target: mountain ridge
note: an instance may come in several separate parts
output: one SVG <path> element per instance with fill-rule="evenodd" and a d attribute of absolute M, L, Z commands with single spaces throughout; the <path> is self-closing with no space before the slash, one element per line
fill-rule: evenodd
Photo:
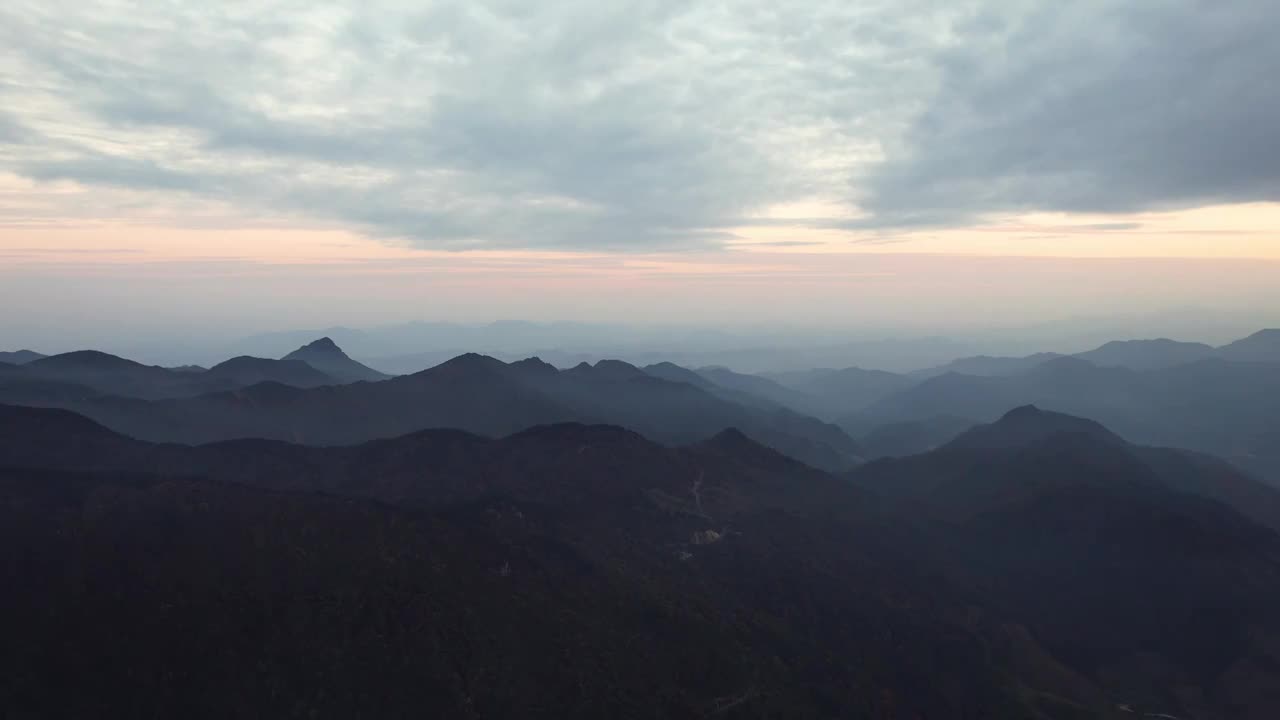
<path fill-rule="evenodd" d="M 0 362 L 15 365 L 22 365 L 48 356 L 28 349 L 24 349 L 16 351 L 0 351 Z"/>
<path fill-rule="evenodd" d="M 304 345 L 286 355 L 281 360 L 290 361 L 302 361 L 319 371 L 345 383 L 365 381 L 372 382 L 387 379 L 391 376 L 373 369 L 352 359 L 327 335 Z"/>
<path fill-rule="evenodd" d="M 783 408 L 745 406 L 702 388 L 654 377 L 627 363 L 604 361 L 562 372 L 533 359 L 511 364 L 472 352 L 416 373 L 383 381 L 296 389 L 267 382 L 191 397 L 140 402 L 123 398 L 100 397 L 61 403 L 128 434 L 155 440 L 195 443 L 242 437 L 262 437 L 316 444 L 349 444 L 435 427 L 456 427 L 485 435 L 504 435 L 530 426 L 563 422 L 610 422 L 627 426 L 669 445 L 700 440 L 732 426 L 806 462 L 830 468 L 850 467 L 861 460 L 856 443 L 837 427 Z"/>
<path fill-rule="evenodd" d="M 854 706 L 885 716 L 1004 718 L 1115 717 L 1121 700 L 1173 716 L 1229 717 L 1229 708 L 1278 709 L 1265 690 L 1277 676 L 1267 639 L 1280 625 L 1280 536 L 1249 521 L 1230 505 L 1182 491 L 1212 483 L 1204 468 L 1182 466 L 1179 478 L 1090 433 L 1054 432 L 1067 420 L 1034 408 L 1014 408 L 1000 423 L 1034 426 L 998 448 L 951 447 L 905 460 L 876 461 L 842 479 L 805 466 L 728 428 L 697 444 L 666 448 L 625 427 L 572 423 L 537 426 L 495 440 L 444 428 L 346 447 L 312 447 L 275 441 L 241 440 L 192 447 L 135 441 L 68 411 L 0 406 L 0 488 L 0 572 L 18 568 L 26 583 L 7 582 L 0 667 L 20 681 L 0 687 L 6 707 L 31 708 L 86 698 L 108 708 L 147 688 L 152 707 L 176 708 L 186 690 L 181 677 L 214 678 L 223 691 L 207 707 L 277 707 L 258 677 L 326 709 L 368 707 L 350 689 L 375 690 L 386 708 L 473 708 L 491 717 L 620 715 L 659 686 L 670 717 L 704 716 L 732 697 L 750 715 L 828 717 Z M 44 691 L 73 656 L 102 670 L 60 701 Z M 457 674 L 487 688 L 479 700 L 445 681 Z M 307 660 L 322 649 L 334 653 L 317 669 Z M 1126 675 L 1111 668 L 1155 657 Z M 596 700 L 580 706 L 564 702 L 585 693 Z M 265 597 L 280 616 L 261 615 Z M 931 503 L 937 514 L 902 501 Z M 547 653 L 565 658 L 548 670 Z M 1228 611 L 1203 615 L 1210 602 Z"/>

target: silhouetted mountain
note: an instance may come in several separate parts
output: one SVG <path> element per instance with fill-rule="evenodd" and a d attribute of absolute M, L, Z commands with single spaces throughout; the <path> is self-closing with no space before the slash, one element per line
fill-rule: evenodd
<path fill-rule="evenodd" d="M 536 425 L 563 422 L 609 422 L 632 428 L 662 443 L 679 444 L 705 439 L 728 427 L 738 427 L 756 439 L 810 464 L 833 469 L 850 467 L 859 461 L 857 444 L 837 427 L 780 407 L 751 407 L 731 402 L 701 388 L 655 378 L 624 362 L 603 362 L 560 372 L 534 359 L 509 365 L 489 356 L 468 353 L 426 371 L 381 382 L 299 390 L 276 383 L 265 383 L 227 392 L 148 403 L 111 398 L 52 404 L 77 410 L 127 434 L 152 440 L 193 443 L 248 437 L 259 437 L 322 445 L 355 443 L 431 428 L 456 428 L 497 437 Z"/>
<path fill-rule="evenodd" d="M 1248 337 L 1218 348 L 1203 343 L 1177 341 L 1165 338 L 1155 339 L 1110 341 L 1097 348 L 1071 356 L 1101 367 L 1120 367 L 1137 370 L 1149 370 L 1170 368 L 1217 357 L 1228 360 L 1244 362 L 1280 362 L 1280 330 L 1263 330 Z M 915 377 L 932 377 L 949 373 L 982 376 L 1002 376 L 1022 373 L 1063 355 L 1045 352 L 1022 357 L 1001 357 L 979 356 L 959 359 L 938 367 L 911 373 Z"/>
<path fill-rule="evenodd" d="M 698 375 L 719 387 L 760 399 L 775 406 L 786 407 L 796 411 L 811 414 L 821 409 L 821 403 L 814 398 L 796 391 L 763 376 L 735 372 L 725 367 L 703 367 L 695 371 Z"/>
<path fill-rule="evenodd" d="M 623 382 L 642 379 L 648 377 L 642 370 L 632 364 L 616 360 L 600 360 L 594 366 L 584 361 L 563 372 L 564 376 L 591 382 Z"/>
<path fill-rule="evenodd" d="M 1126 445 L 1125 441 L 1095 421 L 1055 412 L 1044 411 L 1031 404 L 1009 410 L 998 422 L 974 427 L 960 434 L 945 445 L 943 449 L 991 449 L 1031 447 L 1048 441 L 1058 435 L 1071 434 L 1084 436 L 1103 445 Z"/>
<path fill-rule="evenodd" d="M 1280 329 L 1264 329 L 1250 336 L 1218 348 L 1217 354 L 1224 359 L 1243 362 L 1280 363 Z"/>
<path fill-rule="evenodd" d="M 1068 422 L 1012 412 L 1000 422 L 1028 445 L 1014 448 L 950 448 L 916 458 L 872 463 L 847 482 L 817 472 L 728 429 L 690 448 L 664 448 L 622 428 L 565 424 L 533 428 L 497 441 L 442 429 L 351 447 L 316 448 L 253 439 L 196 447 L 135 442 L 66 411 L 0 406 L 0 468 L 36 466 L 55 470 L 0 470 L 0 633 L 0 703 L 17 714 L 118 715 L 143 704 L 161 716 L 180 714 L 198 697 L 200 714 L 347 716 L 355 714 L 505 717 L 776 717 L 1111 718 L 1122 701 L 1181 717 L 1261 717 L 1276 712 L 1280 540 L 1227 508 L 1169 490 L 1160 471 L 1091 433 L 1049 433 L 1047 443 L 1008 425 Z M 79 678 L 76 693 L 59 692 L 69 674 Z"/>
<path fill-rule="evenodd" d="M 51 381 L 87 386 L 100 393 L 114 395 L 152 399 L 181 396 L 204 390 L 204 388 L 193 388 L 191 375 L 156 366 L 150 366 L 99 351 L 85 350 L 50 356 L 31 361 L 21 366 L 27 378 L 34 380 Z"/>
<path fill-rule="evenodd" d="M 292 359 L 279 360 L 240 356 L 218 364 L 203 373 L 202 379 L 210 384 L 223 382 L 233 387 L 245 387 L 264 382 L 274 382 L 301 388 L 335 384 L 337 380 L 302 360 Z"/>
<path fill-rule="evenodd" d="M 531 357 L 525 359 L 513 362 L 508 365 L 511 371 L 515 372 L 520 376 L 530 378 L 544 378 L 554 376 L 560 372 L 556 367 L 543 361 L 537 357 Z"/>
<path fill-rule="evenodd" d="M 714 383 L 693 370 L 678 365 L 670 362 L 662 362 L 645 366 L 643 369 L 645 373 L 658 378 L 674 382 L 682 382 L 706 389 L 718 387 Z"/>
<path fill-rule="evenodd" d="M 876 425 L 869 428 L 859 427 L 853 420 L 837 422 L 858 441 L 868 460 L 884 457 L 900 457 L 927 452 L 945 444 L 978 423 L 974 421 L 952 416 L 937 416 L 923 419 Z"/>
<path fill-rule="evenodd" d="M 163 374 L 164 369 L 156 366 L 147 366 L 137 362 L 95 350 L 81 350 L 45 357 L 31 362 L 29 370 L 45 373 L 64 372 L 95 372 L 100 373 L 129 372 Z"/>
<path fill-rule="evenodd" d="M 283 359 L 302 361 L 323 373 L 341 382 L 377 381 L 386 379 L 390 376 L 368 367 L 350 358 L 327 336 L 308 344 L 286 355 Z"/>
<path fill-rule="evenodd" d="M 1008 449 L 1027 448 L 1049 443 L 1061 436 L 1083 437 L 1100 446 L 1122 447 L 1156 473 L 1165 486 L 1176 491 L 1210 498 L 1234 507 L 1239 513 L 1280 531 L 1280 490 L 1265 485 L 1218 458 L 1185 450 L 1132 445 L 1097 422 L 1060 413 L 1041 410 L 1031 405 L 1013 409 L 995 423 L 975 427 L 955 438 L 943 449 Z"/>
<path fill-rule="evenodd" d="M 811 399 L 813 412 L 824 418 L 838 418 L 860 410 L 891 393 L 914 384 L 915 380 L 908 376 L 882 371 L 851 367 L 843 369 L 818 369 L 794 372 L 767 374 L 768 378 Z"/>
<path fill-rule="evenodd" d="M 22 365 L 47 356 L 30 350 L 18 350 L 20 351 L 8 352 L 0 351 L 0 362 L 13 365 Z"/>
<path fill-rule="evenodd" d="M 890 369 L 912 369 L 937 364 L 973 350 L 966 345 L 942 338 L 842 338 L 837 341 L 823 334 L 812 334 L 801 331 L 734 332 L 712 327 L 635 326 L 602 324 L 505 322 L 477 325 L 431 322 L 416 322 L 355 330 L 341 327 L 261 335 L 236 345 L 231 353 L 275 357 L 317 337 L 328 336 L 355 357 L 386 373 L 410 374 L 435 365 L 468 349 L 511 361 L 535 354 L 561 368 L 612 357 L 640 366 L 669 361 L 687 367 L 726 366 L 742 372 L 857 366 Z"/>
<path fill-rule="evenodd" d="M 5 367 L 0 367 L 0 403 L 6 403 L 35 406 L 68 407 L 81 404 L 102 395 L 97 389 L 81 384 L 35 378 L 22 374 L 20 366 L 6 366 L 13 371 L 7 371 Z"/>
<path fill-rule="evenodd" d="M 3 374 L 0 378 L 7 381 L 0 391 L 0 402 L 20 402 L 38 405 L 65 405 L 74 401 L 85 401 L 90 397 L 109 396 L 126 399 L 163 400 L 195 397 L 211 393 L 233 391 L 259 383 L 268 382 L 307 388 L 354 381 L 332 377 L 308 362 L 296 358 L 277 360 L 244 356 L 233 358 L 207 369 L 197 366 L 169 368 L 150 366 L 98 351 L 86 350 L 39 358 Z M 345 377 L 385 377 L 375 371 L 361 372 L 362 366 L 346 357 L 332 343 L 316 342 L 293 355 L 305 355 L 343 371 Z M 136 409 L 136 403 L 125 403 Z"/>
<path fill-rule="evenodd" d="M 929 378 L 951 373 L 975 376 L 1000 376 L 1021 373 L 1047 361 L 1062 357 L 1059 353 L 1044 352 L 1022 357 L 1010 357 L 976 356 L 957 359 L 941 366 L 918 371 L 910 374 L 913 378 Z"/>
<path fill-rule="evenodd" d="M 564 425 L 535 428 L 497 442 L 441 430 L 352 448 L 312 448 L 249 440 L 196 448 L 139 444 L 63 412 L 21 409 L 35 445 L 0 436 L 0 466 L 32 462 L 40 444 L 48 461 L 118 470 L 104 477 L 0 470 L 4 581 L 3 699 L 7 708 L 112 708 L 144 700 L 163 714 L 190 701 L 195 686 L 215 689 L 200 711 L 307 707 L 324 716 L 381 708 L 383 714 L 504 717 L 699 715 L 742 703 L 744 711 L 819 716 L 838 706 L 975 717 L 1015 701 L 973 630 L 943 615 L 919 617 L 897 599 L 930 597 L 932 589 L 879 550 L 892 530 L 863 510 L 856 490 L 730 433 L 696 448 L 665 449 L 620 428 Z M 98 670 L 61 699 L 49 695 L 68 663 Z M 312 491 L 371 497 L 419 509 L 415 514 L 316 495 Z M 273 492 L 179 478 L 203 475 Z"/>
<path fill-rule="evenodd" d="M 1122 368 L 1100 368 L 1078 358 L 1065 357 L 1045 362 L 1023 373 L 1001 377 L 981 377 L 950 374 L 932 378 L 878 402 L 853 419 L 841 419 L 842 426 L 871 426 L 949 415 L 987 421 L 997 419 L 1007 408 L 1033 404 L 1039 407 L 1098 420 L 1131 441 L 1185 448 L 1219 455 L 1270 478 L 1280 480 L 1280 451 L 1266 441 L 1267 433 L 1280 425 L 1280 366 L 1257 363 L 1237 363 L 1214 359 L 1143 372 Z"/>
<path fill-rule="evenodd" d="M 814 405 L 811 399 L 758 376 L 732 372 L 725 368 L 702 368 L 696 371 L 668 362 L 646 366 L 643 370 L 649 375 L 674 382 L 683 382 L 705 390 L 723 399 L 749 407 L 770 410 L 788 409 L 803 414 Z"/>
<path fill-rule="evenodd" d="M 1021 404 L 1012 390 L 1005 390 L 997 378 L 948 373 L 924 381 L 918 385 L 888 396 L 842 422 L 856 422 L 868 427 L 891 422 L 897 422 L 941 415 L 971 416 L 983 420 L 990 420 L 1009 407 Z"/>
<path fill-rule="evenodd" d="M 1118 341 L 1109 342 L 1093 350 L 1074 356 L 1102 367 L 1114 366 L 1140 370 L 1166 368 L 1202 360 L 1213 356 L 1215 352 L 1213 347 L 1204 343 L 1182 342 L 1163 339 Z"/>
<path fill-rule="evenodd" d="M 950 373 L 979 376 L 1004 376 L 1025 373 L 1047 362 L 1067 357 L 1079 359 L 1100 367 L 1116 367 L 1143 370 L 1171 367 L 1213 357 L 1215 352 L 1213 347 L 1203 343 L 1181 342 L 1167 339 L 1110 341 L 1092 350 L 1072 355 L 1044 352 L 1021 357 L 1002 357 L 978 356 L 958 359 L 939 367 L 912 373 L 916 377 L 928 378 Z"/>
<path fill-rule="evenodd" d="M 934 524 L 938 549 L 951 564 L 955 578 L 1007 614 L 1020 618 L 1055 657 L 1108 688 L 1114 700 L 1152 708 L 1176 717 L 1258 717 L 1277 712 L 1279 699 L 1269 689 L 1277 680 L 1277 612 L 1269 606 L 1279 591 L 1280 535 L 1245 520 L 1245 514 L 1280 528 L 1280 494 L 1226 467 L 1201 464 L 1207 459 L 1176 451 L 1128 446 L 1097 423 L 1023 407 L 935 452 L 921 456 L 870 463 L 851 474 L 855 483 L 880 494 Z M 1233 482 L 1249 483 L 1253 496 L 1244 500 L 1223 489 Z"/>
<path fill-rule="evenodd" d="M 584 364 L 556 374 L 521 375 L 522 381 L 578 412 L 574 419 L 586 418 L 622 425 L 661 442 L 679 444 L 705 439 L 728 427 L 736 427 L 756 440 L 817 467 L 832 469 L 851 466 L 861 459 L 855 442 L 837 427 L 782 407 L 747 397 L 735 391 L 655 377 L 629 364 L 616 361 L 602 361 L 593 366 Z"/>
<path fill-rule="evenodd" d="M 908 483 L 899 488 L 918 498 L 930 495 L 930 502 L 951 511 L 965 504 L 946 495 L 952 488 L 963 492 L 966 501 L 973 500 L 976 481 L 1001 483 L 1001 492 L 1035 488 L 1034 484 L 1013 485 L 997 473 L 988 477 L 974 468 L 976 463 L 1009 462 L 1020 468 L 1024 460 L 1017 455 L 1025 452 L 1035 463 L 1057 454 L 1065 459 L 1059 468 L 1041 474 L 1034 482 L 1112 482 L 1111 478 L 1123 477 L 1125 482 L 1139 481 L 1175 492 L 1196 495 L 1224 503 L 1257 522 L 1280 531 L 1280 492 L 1218 459 L 1184 450 L 1134 445 L 1093 420 L 1026 406 L 1012 409 L 994 423 L 973 427 L 933 452 L 881 467 L 900 468 L 914 464 L 931 469 L 918 475 L 930 482 L 954 483 L 945 487 L 932 485 L 927 492 L 913 490 Z M 1009 451 L 1012 455 L 993 454 L 986 451 Z M 1090 463 L 1097 465 L 1096 472 L 1085 467 Z"/>

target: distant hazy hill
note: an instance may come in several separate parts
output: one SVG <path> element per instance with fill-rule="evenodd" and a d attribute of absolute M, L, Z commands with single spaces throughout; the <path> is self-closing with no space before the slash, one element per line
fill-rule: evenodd
<path fill-rule="evenodd" d="M 1211 346 L 1203 343 L 1181 342 L 1168 339 L 1111 341 L 1091 351 L 1080 353 L 1074 356 L 1100 366 L 1125 367 L 1140 370 L 1166 368 L 1198 361 L 1215 356 L 1215 349 Z"/>
<path fill-rule="evenodd" d="M 842 369 L 820 369 L 770 374 L 766 377 L 792 390 L 812 399 L 817 413 L 826 418 L 837 418 L 863 408 L 893 392 L 908 386 L 915 381 L 908 376 L 882 371 L 851 367 Z"/>
<path fill-rule="evenodd" d="M 1070 356 L 1047 352 L 1021 357 L 978 356 L 961 358 L 937 367 L 904 374 L 857 368 L 825 369 L 744 375 L 721 369 L 719 377 L 706 376 L 722 385 L 747 391 L 795 409 L 837 422 L 846 427 L 857 426 L 856 414 L 892 394 L 910 389 L 933 378 L 951 374 L 982 377 L 999 377 L 1023 374 L 1068 356 L 1102 368 L 1123 368 L 1133 370 L 1156 370 L 1172 368 L 1214 358 L 1237 360 L 1280 362 L 1280 331 L 1263 331 L 1253 336 L 1218 349 L 1202 343 L 1182 342 L 1166 339 L 1112 341 L 1092 350 Z M 991 404 L 996 411 L 1007 409 L 1009 398 L 1001 398 Z M 946 384 L 929 386 L 929 392 L 943 388 Z"/>
<path fill-rule="evenodd" d="M 1096 421 L 1060 413 L 1041 410 L 1032 404 L 1015 408 L 1007 412 L 997 422 L 973 427 L 960 434 L 943 447 L 948 450 L 967 449 L 1012 449 L 1032 447 L 1059 435 L 1073 435 L 1086 438 L 1099 446 L 1124 446 L 1128 443 Z"/>
<path fill-rule="evenodd" d="M 1032 404 L 1057 411 L 1097 419 L 1133 441 L 1199 450 L 1219 455 L 1274 479 L 1280 479 L 1280 451 L 1266 439 L 1280 424 L 1280 365 L 1228 362 L 1217 358 L 1171 367 L 1141 371 L 1115 367 L 1099 367 L 1079 358 L 1064 357 L 1050 360 L 1024 372 L 1002 376 L 981 377 L 952 373 L 932 378 L 879 401 L 855 417 L 841 420 L 842 427 L 863 427 L 949 416 L 988 421 L 999 417 L 1007 408 Z"/>
<path fill-rule="evenodd" d="M 822 413 L 823 405 L 820 400 L 807 394 L 788 387 L 767 377 L 735 372 L 725 367 L 704 367 L 694 371 L 701 377 L 715 386 L 738 392 L 802 412 L 813 414 Z"/>
<path fill-rule="evenodd" d="M 15 365 L 21 365 L 47 356 L 30 350 L 18 350 L 20 351 L 8 352 L 0 351 L 0 362 Z"/>
<path fill-rule="evenodd" d="M 279 360 L 242 356 L 222 362 L 203 372 L 199 377 L 211 386 L 222 381 L 233 387 L 244 387 L 264 382 L 274 382 L 302 388 L 319 386 L 339 382 L 334 377 L 319 370 L 311 364 L 298 359 L 287 359 Z"/>
<path fill-rule="evenodd" d="M 1280 363 L 1280 329 L 1265 329 L 1250 336 L 1221 347 L 1217 350 L 1218 355 L 1226 359 L 1238 361 L 1251 362 Z"/>
<path fill-rule="evenodd" d="M 626 426 L 664 443 L 684 443 L 705 439 L 726 428 L 737 427 L 759 441 L 813 465 L 832 469 L 850 467 L 861 459 L 855 442 L 837 427 L 779 406 L 740 404 L 699 386 L 661 379 L 623 362 L 605 361 L 561 371 L 535 359 L 508 364 L 490 357 L 471 354 L 458 357 L 425 371 L 380 382 L 308 389 L 278 381 L 262 383 L 224 392 L 153 402 L 107 398 L 53 404 L 75 409 L 127 434 L 155 440 L 199 442 L 248 437 L 259 437 L 318 444 L 348 444 L 430 428 L 456 428 L 487 435 L 505 435 L 534 425 L 561 422 L 608 422 Z"/>
<path fill-rule="evenodd" d="M 281 360 L 244 356 L 232 358 L 207 369 L 199 366 L 166 367 L 150 366 L 103 352 L 88 350 L 37 358 L 0 374 L 0 402 L 19 402 L 40 405 L 63 405 L 97 396 L 127 399 L 158 400 L 191 398 L 212 393 L 234 391 L 261 383 L 275 383 L 297 388 L 308 388 L 387 377 L 352 360 L 327 338 L 303 347 Z M 336 371 L 338 375 L 319 369 L 319 364 Z"/>
<path fill-rule="evenodd" d="M 975 421 L 953 416 L 941 415 L 926 418 L 881 424 L 875 421 L 865 422 L 858 415 L 837 423 L 859 442 L 868 460 L 886 457 L 899 457 L 923 453 L 934 449 L 950 441 L 961 433 L 977 424 Z"/>
<path fill-rule="evenodd" d="M 350 358 L 328 336 L 309 343 L 286 355 L 283 359 L 301 361 L 341 382 L 376 381 L 386 379 L 390 376 L 372 369 Z"/>
<path fill-rule="evenodd" d="M 469 350 L 509 360 L 537 355 L 561 368 L 615 357 L 640 366 L 669 361 L 687 367 L 725 366 L 746 372 L 860 365 L 893 369 L 926 367 L 966 353 L 969 346 L 942 338 L 877 338 L 855 337 L 840 339 L 787 332 L 739 333 L 711 327 L 693 328 L 634 326 L 615 324 L 549 323 L 509 321 L 474 325 L 443 322 L 415 322 L 360 329 L 340 327 L 259 335 L 237 344 L 232 353 L 277 357 L 317 337 L 328 336 L 352 355 L 382 371 L 400 374 L 415 373 Z"/>
<path fill-rule="evenodd" d="M 92 388 L 96 391 L 105 394 L 144 398 L 174 397 L 201 391 L 205 388 L 193 384 L 192 376 L 157 366 L 150 366 L 99 351 L 84 350 L 43 357 L 21 365 L 24 377 L 34 380 L 76 384 Z"/>
<path fill-rule="evenodd" d="M 1155 339 L 1112 341 L 1086 352 L 1078 353 L 1072 356 L 1102 367 L 1120 367 L 1138 370 L 1146 370 L 1170 368 L 1213 358 L 1244 362 L 1280 363 L 1280 330 L 1269 329 L 1217 348 L 1203 343 L 1174 341 L 1166 338 Z M 1056 353 L 1039 353 L 1023 357 L 996 357 L 982 356 L 962 358 L 938 367 L 913 373 L 914 376 L 927 377 L 953 372 L 962 374 L 988 376 L 1015 374 L 1026 371 L 1045 362 L 1062 356 Z"/>
<path fill-rule="evenodd" d="M 1012 374 L 1025 371 L 1043 363 L 1063 356 L 1057 353 L 1044 352 L 1022 357 L 1008 357 L 976 356 L 957 359 L 941 366 L 912 373 L 912 377 L 921 378 L 933 377 L 950 373 L 980 376 L 994 376 Z"/>

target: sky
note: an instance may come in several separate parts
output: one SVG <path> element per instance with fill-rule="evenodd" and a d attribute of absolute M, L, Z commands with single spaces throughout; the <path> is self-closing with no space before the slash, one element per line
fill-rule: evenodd
<path fill-rule="evenodd" d="M 455 1 L 267 2 L 6 0 L 0 17 L 0 347 L 109 335 L 240 334 L 281 329 L 428 320 L 501 320 L 902 327 L 904 332 L 1019 324 L 1111 312 L 1153 313 L 1193 307 L 1280 323 L 1280 4 L 1270 0 L 1075 0 L 957 0 Z"/>

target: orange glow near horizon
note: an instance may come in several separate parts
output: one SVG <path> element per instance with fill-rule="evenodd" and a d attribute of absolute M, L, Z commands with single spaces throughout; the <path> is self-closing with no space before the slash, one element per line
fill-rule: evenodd
<path fill-rule="evenodd" d="M 321 226 L 303 221 L 238 217 L 233 209 L 206 203 L 162 211 L 146 208 L 145 200 L 124 192 L 113 207 L 96 208 L 89 201 L 100 196 L 68 183 L 36 183 L 0 174 L 0 211 L 10 219 L 0 223 L 0 255 L 8 266 L 59 263 L 116 265 L 144 262 L 195 262 L 219 259 L 269 264 L 337 264 L 428 260 L 439 256 L 458 269 L 462 258 L 472 258 L 482 264 L 508 259 L 528 267 L 541 261 L 563 266 L 577 258 L 597 258 L 608 255 L 634 259 L 634 268 L 655 269 L 650 257 L 678 273 L 688 252 L 651 252 L 609 253 L 587 250 L 562 251 L 505 249 L 459 251 L 416 248 L 408 241 L 377 237 L 354 230 Z M 839 217 L 839 207 L 833 204 L 807 203 L 772 209 L 768 224 L 735 228 L 725 250 L 765 255 L 893 253 L 1024 257 L 1153 258 L 1250 258 L 1280 261 L 1280 203 L 1260 203 L 1121 215 L 1076 215 L 1041 213 L 1004 217 L 965 227 L 887 231 L 852 231 L 777 224 L 784 218 Z"/>
<path fill-rule="evenodd" d="M 272 323 L 383 322 L 434 316 L 479 321 L 502 318 L 534 319 L 807 322 L 835 324 L 880 313 L 898 323 L 993 321 L 1012 322 L 1121 308 L 1137 311 L 1192 305 L 1280 312 L 1280 204 L 1258 204 L 1118 216 L 1038 214 L 1002 218 L 971 227 L 891 233 L 836 231 L 767 223 L 736 229 L 724 249 L 620 252 L 505 249 L 454 251 L 423 249 L 406 242 L 281 218 L 239 218 L 231 209 L 206 203 L 160 211 L 139 196 L 94 196 L 67 184 L 39 185 L 0 176 L 0 207 L 10 218 L 0 223 L 0 287 L 0 299 L 22 303 L 31 323 L 52 312 L 28 302 L 33 293 L 60 293 L 62 312 L 110 314 L 118 307 L 130 318 L 159 313 L 177 318 L 224 317 L 247 323 L 254 308 L 268 304 L 288 309 Z M 777 209 L 770 217 L 831 217 L 831 205 L 810 204 Z M 75 216 L 59 217 L 59 208 L 80 208 Z"/>

